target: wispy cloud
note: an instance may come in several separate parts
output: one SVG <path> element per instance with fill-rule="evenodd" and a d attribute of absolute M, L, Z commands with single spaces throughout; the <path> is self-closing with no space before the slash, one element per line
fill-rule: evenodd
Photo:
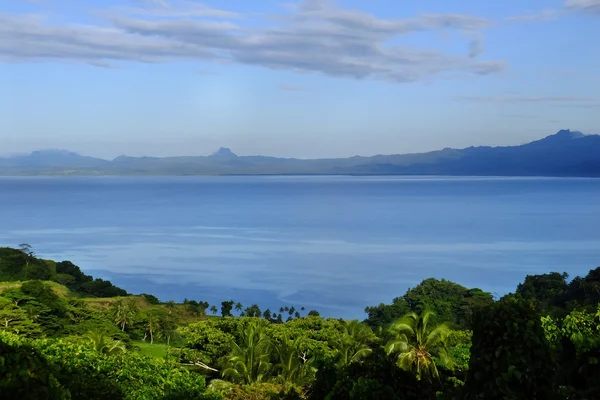
<path fill-rule="evenodd" d="M 511 22 L 525 22 L 544 21 L 548 21 L 553 20 L 557 18 L 562 14 L 563 14 L 563 10 L 546 9 L 538 12 L 510 17 L 506 18 L 506 21 Z"/>
<path fill-rule="evenodd" d="M 584 103 L 597 102 L 599 99 L 586 97 L 562 96 L 488 96 L 461 96 L 456 99 L 464 101 L 483 103 L 559 103 Z"/>
<path fill-rule="evenodd" d="M 280 85 L 280 89 L 286 91 L 304 91 L 304 89 L 300 87 L 295 85 L 285 83 Z"/>
<path fill-rule="evenodd" d="M 360 79 L 364 78 L 404 82 L 426 79 L 439 75 L 469 74 L 482 75 L 498 72 L 505 67 L 505 62 L 500 60 L 483 61 L 473 59 L 483 51 L 481 30 L 491 24 L 487 19 L 461 14 L 429 14 L 403 19 L 388 19 L 376 17 L 363 11 L 344 8 L 326 0 L 307 0 L 299 2 L 286 13 L 275 15 L 270 28 L 258 28 L 259 24 L 239 24 L 240 18 L 247 17 L 231 11 L 213 9 L 190 1 L 140 1 L 134 8 L 102 10 L 108 25 L 56 24 L 44 17 L 21 14 L 0 14 L 0 61 L 57 60 L 103 64 L 121 60 L 145 62 L 167 62 L 173 60 L 206 60 L 262 66 L 266 68 L 319 73 L 331 76 Z M 428 49 L 387 44 L 395 37 L 417 31 L 433 31 L 438 30 L 455 30 L 465 34 L 468 50 L 463 56 Z"/>
<path fill-rule="evenodd" d="M 524 22 L 547 21 L 553 20 L 572 12 L 574 12 L 596 16 L 600 16 L 600 0 L 568 0 L 563 3 L 562 9 L 545 9 L 538 12 L 510 17 L 504 19 L 508 22 Z"/>
<path fill-rule="evenodd" d="M 598 16 L 600 16 L 600 0 L 567 0 L 564 5 L 565 9 L 572 11 L 580 12 Z"/>

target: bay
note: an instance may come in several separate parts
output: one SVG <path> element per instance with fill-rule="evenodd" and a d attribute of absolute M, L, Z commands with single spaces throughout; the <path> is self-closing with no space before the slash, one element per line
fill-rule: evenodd
<path fill-rule="evenodd" d="M 110 280 L 132 292 L 149 292 L 164 300 L 189 298 L 217 304 L 228 299 L 275 309 L 285 305 L 319 310 L 323 315 L 362 319 L 364 307 L 392 300 L 427 277 L 446 278 L 469 287 L 477 287 L 501 295 L 514 290 L 526 275 L 565 270 L 572 276 L 583 275 L 600 264 L 600 180 L 576 178 L 393 177 L 303 177 L 1 177 L 0 180 L 0 246 L 15 246 L 23 241 L 31 244 L 39 257 L 73 261 L 87 273 Z"/>

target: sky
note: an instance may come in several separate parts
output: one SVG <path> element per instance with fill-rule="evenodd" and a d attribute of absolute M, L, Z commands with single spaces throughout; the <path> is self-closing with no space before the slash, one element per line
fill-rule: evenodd
<path fill-rule="evenodd" d="M 300 1 L 232 0 L 0 0 L 0 154 L 6 155 L 48 148 L 66 149 L 90 156 L 112 158 L 122 154 L 141 156 L 207 155 L 224 145 L 240 155 L 265 155 L 306 158 L 419 152 L 451 147 L 522 144 L 567 129 L 600 134 L 600 0 L 420 0 L 304 0 Z"/>

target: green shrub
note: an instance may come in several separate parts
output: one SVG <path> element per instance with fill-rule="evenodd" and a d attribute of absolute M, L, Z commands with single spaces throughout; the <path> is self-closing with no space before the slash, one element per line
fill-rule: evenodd
<path fill-rule="evenodd" d="M 508 298 L 485 308 L 475 314 L 469 370 L 465 384 L 466 399 L 506 399 L 541 400 L 552 399 L 556 395 L 555 380 L 556 374 L 555 365 L 550 348 L 541 325 L 540 316 L 529 303 Z"/>

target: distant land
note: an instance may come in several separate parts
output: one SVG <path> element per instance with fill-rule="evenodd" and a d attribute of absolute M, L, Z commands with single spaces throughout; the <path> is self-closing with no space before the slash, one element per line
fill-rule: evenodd
<path fill-rule="evenodd" d="M 64 150 L 41 150 L 25 155 L 0 158 L 0 176 L 78 175 L 82 176 L 119 175 L 137 176 L 142 175 L 439 175 L 462 176 L 545 176 L 600 177 L 600 135 L 586 135 L 580 132 L 568 130 L 561 130 L 555 134 L 523 145 L 500 147 L 470 147 L 463 149 L 446 148 L 442 150 L 412 154 L 378 155 L 370 157 L 357 156 L 346 158 L 316 159 L 298 159 L 261 156 L 238 156 L 227 148 L 222 148 L 210 156 L 193 156 L 160 158 L 120 156 L 112 160 L 84 156 Z"/>

